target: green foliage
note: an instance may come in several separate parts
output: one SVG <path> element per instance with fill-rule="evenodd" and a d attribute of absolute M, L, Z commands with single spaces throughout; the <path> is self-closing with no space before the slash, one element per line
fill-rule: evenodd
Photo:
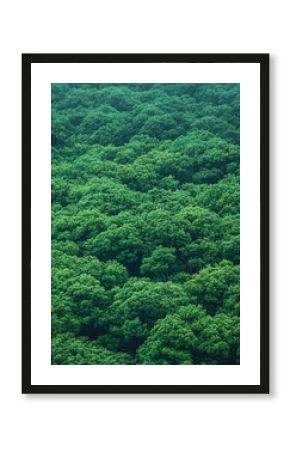
<path fill-rule="evenodd" d="M 68 333 L 64 333 L 59 335 L 52 340 L 52 364 L 61 365 L 65 365 L 69 364 L 74 365 L 95 365 L 99 364 L 114 365 L 127 365 L 134 364 L 134 359 L 125 353 L 115 352 L 111 352 L 103 347 L 85 337 L 76 337 Z"/>
<path fill-rule="evenodd" d="M 115 291 L 114 301 L 108 312 L 109 322 L 109 330 L 112 335 L 119 340 L 119 348 L 130 353 L 135 353 L 136 349 L 147 337 L 151 328 L 157 320 L 176 310 L 181 305 L 185 305 L 189 303 L 188 297 L 183 289 L 180 285 L 170 282 L 165 283 L 159 282 L 145 281 L 133 278 L 121 288 Z"/>
<path fill-rule="evenodd" d="M 169 274 L 173 273 L 176 268 L 177 259 L 175 255 L 175 248 L 166 248 L 159 245 L 152 253 L 151 257 L 144 258 L 141 266 L 140 271 L 142 275 L 152 277 L 150 278 L 155 279 L 167 281 Z"/>
<path fill-rule="evenodd" d="M 239 286 L 239 267 L 227 261 L 223 260 L 220 264 L 210 265 L 200 270 L 197 274 L 193 275 L 191 279 L 185 283 L 184 287 L 189 296 L 193 296 L 197 298 L 197 303 L 203 305 L 207 310 L 211 314 L 215 313 L 218 307 L 222 308 L 234 286 Z"/>
<path fill-rule="evenodd" d="M 52 317 L 52 364 L 239 364 L 239 264 L 240 260 L 239 149 L 239 84 L 52 84 L 52 91 Z"/>
<path fill-rule="evenodd" d="M 147 340 L 138 350 L 138 357 L 141 364 L 235 364 L 239 363 L 239 318 L 236 316 L 232 317 L 224 314 L 217 314 L 213 317 L 208 315 L 204 309 L 200 306 L 190 306 L 179 308 L 176 314 L 168 315 L 163 319 L 157 322 Z"/>

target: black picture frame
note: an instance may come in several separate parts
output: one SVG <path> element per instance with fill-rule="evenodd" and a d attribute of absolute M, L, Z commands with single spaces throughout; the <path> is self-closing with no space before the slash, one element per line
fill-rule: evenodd
<path fill-rule="evenodd" d="M 269 393 L 269 54 L 22 54 L 22 61 L 22 229 L 22 393 L 73 394 L 209 394 L 248 394 Z M 260 384 L 256 385 L 110 385 L 31 385 L 31 378 L 31 65 L 34 63 L 143 63 L 256 63 L 260 64 L 260 234 L 260 365 Z"/>

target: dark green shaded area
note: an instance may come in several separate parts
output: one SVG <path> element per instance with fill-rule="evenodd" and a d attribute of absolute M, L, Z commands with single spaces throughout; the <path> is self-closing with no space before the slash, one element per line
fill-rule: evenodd
<path fill-rule="evenodd" d="M 239 364 L 239 310 L 240 300 L 239 263 L 240 247 L 239 164 L 239 84 L 52 84 L 52 364 Z"/>

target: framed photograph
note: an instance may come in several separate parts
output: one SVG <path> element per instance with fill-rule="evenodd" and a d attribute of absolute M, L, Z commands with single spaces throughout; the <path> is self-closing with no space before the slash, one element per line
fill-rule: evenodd
<path fill-rule="evenodd" d="M 22 393 L 269 393 L 269 54 L 22 54 L 23 230 Z"/>

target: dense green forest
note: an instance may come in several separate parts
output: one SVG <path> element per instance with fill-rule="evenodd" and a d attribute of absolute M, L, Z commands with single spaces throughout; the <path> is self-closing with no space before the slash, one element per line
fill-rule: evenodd
<path fill-rule="evenodd" d="M 239 308 L 240 284 L 239 280 L 240 234 L 239 173 L 240 169 L 239 132 L 240 93 L 238 84 L 52 84 L 52 364 L 188 364 L 239 364 L 240 331 Z"/>

